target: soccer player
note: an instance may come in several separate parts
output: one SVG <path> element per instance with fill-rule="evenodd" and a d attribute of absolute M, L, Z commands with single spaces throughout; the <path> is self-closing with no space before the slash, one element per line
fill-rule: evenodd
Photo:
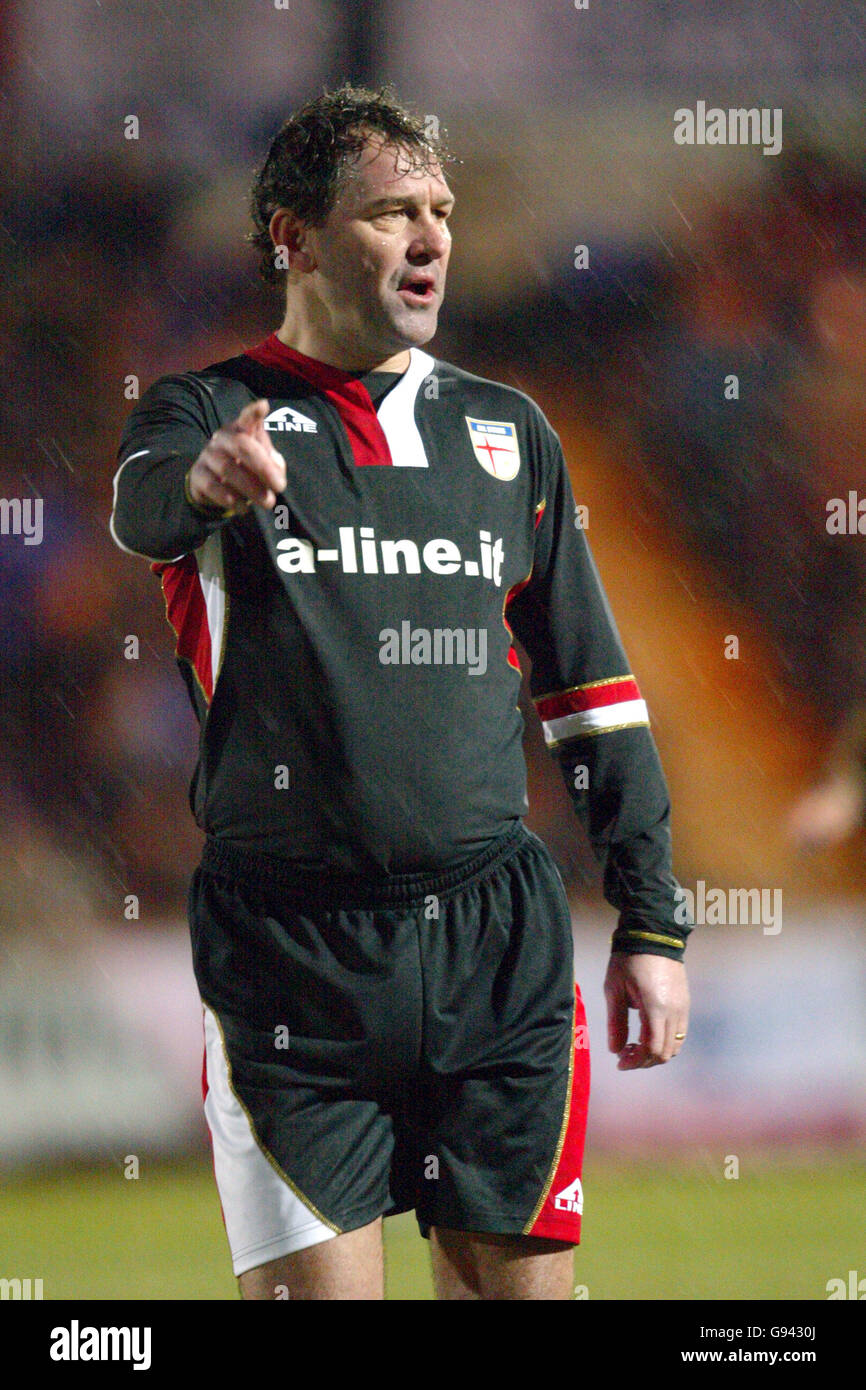
<path fill-rule="evenodd" d="M 130 415 L 120 449 L 111 529 L 120 546 L 155 562 L 202 739 L 190 800 L 207 842 L 188 895 L 194 966 L 205 1014 L 206 1110 L 225 1225 L 243 1298 L 383 1298 L 382 1215 L 413 1209 L 431 1247 L 437 1295 L 444 1298 L 568 1299 L 582 1210 L 581 1170 L 589 1079 L 585 1013 L 574 983 L 570 911 L 552 856 L 521 820 L 527 807 L 515 634 L 532 660 L 532 694 L 549 744 L 604 869 L 605 896 L 619 911 L 606 983 L 610 1044 L 624 1070 L 668 1062 L 684 1041 L 689 1000 L 682 957 L 686 934 L 670 869 L 669 798 L 641 699 L 580 528 L 559 441 L 536 404 L 516 390 L 473 376 L 426 353 L 444 293 L 453 201 L 436 141 L 390 94 L 345 87 L 305 105 L 277 133 L 253 189 L 252 210 L 265 279 L 285 279 L 285 317 L 265 341 L 224 363 L 156 381 Z M 628 1008 L 640 1011 L 640 1041 L 628 1044 Z M 490 255 L 496 257 L 496 209 L 491 209 Z"/>

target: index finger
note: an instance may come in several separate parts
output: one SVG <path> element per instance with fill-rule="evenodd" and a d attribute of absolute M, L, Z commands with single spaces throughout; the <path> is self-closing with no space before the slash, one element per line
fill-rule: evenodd
<path fill-rule="evenodd" d="M 618 962 L 611 956 L 605 980 L 604 989 L 607 1005 L 608 1048 L 611 1052 L 620 1053 L 626 1044 L 628 1036 L 628 1019 L 629 1003 L 626 986 Z"/>
<path fill-rule="evenodd" d="M 264 477 L 277 494 L 282 492 L 286 485 L 286 470 L 285 459 L 274 447 L 270 436 L 264 425 L 270 409 L 269 402 L 266 398 L 259 398 L 243 407 L 237 418 L 228 428 L 230 433 L 243 435 L 254 440 L 269 452 L 273 467 L 266 467 Z"/>
<path fill-rule="evenodd" d="M 245 433 L 253 433 L 262 426 L 269 412 L 269 401 L 263 397 L 248 403 L 240 412 L 234 424 L 235 430 Z"/>

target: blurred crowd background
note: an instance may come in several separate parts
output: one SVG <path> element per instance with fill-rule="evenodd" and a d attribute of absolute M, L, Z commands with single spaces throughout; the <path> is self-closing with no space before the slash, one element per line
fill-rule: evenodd
<path fill-rule="evenodd" d="M 568 0 L 384 0 L 357 6 L 325 0 L 219 0 L 163 6 L 148 0 L 8 0 L 2 11 L 0 286 L 3 351 L 0 496 L 44 498 L 44 541 L 0 535 L 0 810 L 5 832 L 0 1019 L 7 1050 L 6 1114 L 41 1046 L 59 1063 L 86 1033 L 106 1038 L 84 1013 L 64 1035 L 61 1008 L 102 971 L 122 1020 L 136 1014 L 126 967 L 140 981 L 139 1018 L 160 975 L 153 952 L 158 937 L 184 970 L 184 891 L 201 842 L 186 803 L 197 738 L 155 579 L 144 562 L 120 553 L 107 534 L 117 439 L 135 395 L 163 373 L 201 367 L 251 346 L 279 323 L 280 303 L 257 282 L 255 256 L 245 242 L 247 188 L 270 137 L 293 107 L 338 81 L 392 82 L 402 97 L 440 122 L 456 155 L 453 270 L 435 352 L 472 371 L 506 380 L 535 396 L 563 438 L 578 501 L 588 507 L 590 540 L 650 713 L 672 792 L 675 865 L 682 883 L 784 890 L 786 927 L 777 939 L 757 925 L 706 929 L 691 949 L 716 990 L 742 966 L 742 1000 L 760 975 L 797 982 L 831 959 L 863 997 L 864 838 L 804 858 L 785 832 L 788 809 L 819 771 L 831 737 L 866 684 L 866 537 L 827 533 L 826 501 L 866 486 L 866 17 L 862 3 L 787 4 L 777 0 L 631 0 L 579 9 Z M 603 958 L 611 918 L 600 906 L 598 874 L 527 705 L 532 824 L 554 848 L 574 905 L 578 952 Z M 674 110 L 706 105 L 782 109 L 783 148 L 676 145 Z M 863 1010 L 828 987 L 821 1007 L 833 1012 L 854 1060 L 866 1056 Z M 863 1085 L 853 1079 L 829 1119 L 843 1137 L 862 1131 Z M 718 1018 L 701 1027 L 699 994 L 695 1058 L 733 1058 Z M 55 971 L 26 1013 L 33 951 Z M 165 1046 L 173 1004 L 165 998 L 151 1021 L 152 1047 Z M 49 1129 L 40 1140 L 7 1141 L 6 1155 L 52 1148 Z M 129 634 L 139 638 L 138 660 L 124 657 Z M 45 1044 L 43 1018 L 61 1019 Z M 812 1123 L 801 1106 L 788 1127 Z"/>

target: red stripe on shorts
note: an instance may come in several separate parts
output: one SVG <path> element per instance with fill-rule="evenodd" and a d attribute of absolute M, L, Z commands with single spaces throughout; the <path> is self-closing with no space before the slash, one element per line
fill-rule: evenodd
<path fill-rule="evenodd" d="M 576 985 L 573 1049 L 573 1066 L 562 1145 L 554 1174 L 540 1213 L 526 1234 L 580 1243 L 583 1196 L 581 1180 L 590 1087 L 590 1062 L 586 1016 L 580 990 Z"/>

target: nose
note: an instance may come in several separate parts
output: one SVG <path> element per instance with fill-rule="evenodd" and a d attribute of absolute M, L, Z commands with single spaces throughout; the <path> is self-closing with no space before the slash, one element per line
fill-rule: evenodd
<path fill-rule="evenodd" d="M 450 232 L 446 224 L 431 216 L 417 219 L 415 230 L 415 234 L 407 255 L 411 263 L 416 264 L 440 259 L 449 251 L 451 240 Z"/>

